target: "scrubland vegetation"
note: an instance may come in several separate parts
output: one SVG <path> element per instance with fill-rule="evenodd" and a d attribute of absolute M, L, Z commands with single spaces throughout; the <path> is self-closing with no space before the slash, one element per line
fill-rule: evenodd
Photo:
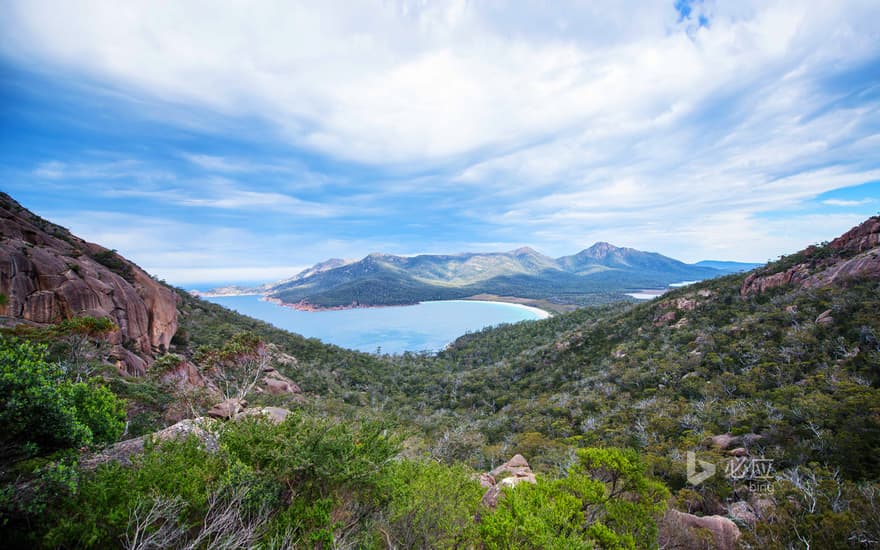
<path fill-rule="evenodd" d="M 3 453 L 2 531 L 14 544 L 39 547 L 214 548 L 252 547 L 395 548 L 694 548 L 711 544 L 711 536 L 679 527 L 665 513 L 670 507 L 697 515 L 726 515 L 732 503 L 747 502 L 756 510 L 754 521 L 739 517 L 740 546 L 756 548 L 873 548 L 880 539 L 880 316 L 880 282 L 870 277 L 810 290 L 789 284 L 748 296 L 741 292 L 745 275 L 733 275 L 682 288 L 645 304 L 618 303 L 465 335 L 441 354 L 368 355 L 301 338 L 181 293 L 180 328 L 167 355 L 159 358 L 144 378 L 122 377 L 102 362 L 102 334 L 111 328 L 86 319 L 41 329 L 9 328 L 0 341 L 4 407 L 0 413 Z M 93 466 L 82 458 L 109 442 L 151 433 L 180 418 L 201 416 L 213 404 L 197 391 L 184 395 L 161 376 L 188 361 L 210 377 L 259 345 L 271 351 L 271 366 L 297 383 L 305 393 L 296 397 L 244 391 L 250 406 L 280 406 L 294 411 L 282 423 L 251 417 L 227 422 L 204 420 L 210 441 L 194 436 L 148 442 L 130 464 L 110 460 Z M 773 483 L 759 495 L 718 474 L 695 486 L 686 481 L 685 452 L 694 449 L 700 459 L 722 464 L 732 451 L 710 443 L 716 435 L 730 436 L 750 454 L 773 461 Z M 479 476 L 518 453 L 528 457 L 538 482 L 506 489 L 494 509 L 481 504 Z M 805 260 L 791 256 L 763 269 L 772 274 Z"/>

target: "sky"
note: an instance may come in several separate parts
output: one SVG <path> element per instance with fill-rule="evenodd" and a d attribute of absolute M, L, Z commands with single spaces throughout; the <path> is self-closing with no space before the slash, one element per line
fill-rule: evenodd
<path fill-rule="evenodd" d="M 688 260 L 766 261 L 834 237 L 880 211 L 880 3 L 875 0 L 776 0 L 450 1 L 91 1 L 0 0 L 0 188 L 30 209 L 87 239 L 117 250 L 158 277 L 179 285 L 278 280 L 329 257 L 359 258 L 376 251 L 399 254 L 501 251 L 528 245 L 554 257 L 575 253 L 600 240 Z"/>

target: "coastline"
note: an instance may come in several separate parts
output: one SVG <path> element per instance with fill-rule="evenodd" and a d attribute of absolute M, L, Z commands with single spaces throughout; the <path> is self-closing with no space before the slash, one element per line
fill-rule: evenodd
<path fill-rule="evenodd" d="M 526 305 L 521 303 L 495 300 L 475 299 L 464 299 L 460 300 L 442 300 L 448 302 L 472 302 L 483 303 L 502 304 L 525 310 L 530 311 L 537 315 L 539 320 L 546 319 L 552 317 L 552 313 L 537 307 Z"/>
<path fill-rule="evenodd" d="M 665 288 L 661 289 L 644 289 L 639 291 L 624 293 L 626 295 L 639 300 L 651 300 L 663 295 L 668 292 L 673 290 L 694 284 L 701 281 L 681 281 L 683 282 L 671 283 Z"/>
<path fill-rule="evenodd" d="M 269 302 L 282 307 L 287 307 L 298 311 L 311 312 L 340 311 L 358 309 L 391 308 L 396 307 L 409 307 L 423 303 L 438 302 L 478 302 L 500 304 L 506 305 L 529 311 L 536 315 L 538 320 L 552 317 L 554 314 L 543 309 L 521 303 L 510 301 L 479 299 L 472 299 L 468 298 L 456 300 L 434 300 L 418 302 L 410 304 L 378 305 L 360 305 L 332 306 L 327 307 L 323 306 L 316 306 L 303 301 L 295 303 L 287 303 L 279 299 L 259 294 L 242 294 L 261 296 L 261 301 Z"/>
<path fill-rule="evenodd" d="M 263 296 L 263 294 L 258 292 L 229 293 L 216 293 L 197 291 L 188 291 L 190 295 L 201 298 L 218 298 L 227 297 L 250 296 Z"/>
<path fill-rule="evenodd" d="M 273 298 L 266 295 L 258 294 L 253 294 L 262 296 L 261 300 L 278 305 L 282 307 L 287 307 L 298 311 L 311 312 L 339 311 L 359 309 L 369 309 L 395 307 L 407 307 L 417 305 L 422 302 L 407 304 L 379 305 L 365 305 L 359 304 L 355 305 L 333 306 L 316 306 L 305 301 L 305 300 L 295 303 L 284 302 L 277 298 Z"/>

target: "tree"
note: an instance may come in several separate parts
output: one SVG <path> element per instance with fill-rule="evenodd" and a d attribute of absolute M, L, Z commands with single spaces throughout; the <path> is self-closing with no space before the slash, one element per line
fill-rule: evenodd
<path fill-rule="evenodd" d="M 60 364 L 48 362 L 45 358 L 46 346 L 0 335 L 0 449 L 0 461 L 11 461 L 64 448 L 115 440 L 123 432 L 125 415 L 124 403 L 103 386 L 95 386 L 82 382 L 76 383 L 67 378 L 65 370 Z"/>
<path fill-rule="evenodd" d="M 66 364 L 70 370 L 73 378 L 78 382 L 88 378 L 93 374 L 94 370 L 90 363 L 96 359 L 100 358 L 107 346 L 107 338 L 111 332 L 117 329 L 116 325 L 107 318 L 97 318 L 89 316 L 71 318 L 63 321 L 53 327 L 52 331 L 55 338 L 55 347 L 60 347 L 66 358 Z"/>
<path fill-rule="evenodd" d="M 254 388 L 264 371 L 269 365 L 271 357 L 263 339 L 251 333 L 240 333 L 231 338 L 220 350 L 201 349 L 196 361 L 207 366 L 209 373 L 226 399 L 244 399 Z"/>

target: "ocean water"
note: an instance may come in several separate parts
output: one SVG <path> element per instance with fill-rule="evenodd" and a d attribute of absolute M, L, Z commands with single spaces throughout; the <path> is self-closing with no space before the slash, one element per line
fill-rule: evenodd
<path fill-rule="evenodd" d="M 205 299 L 251 317 L 265 321 L 277 327 L 344 347 L 367 352 L 400 353 L 407 351 L 438 351 L 463 334 L 499 324 L 539 319 L 548 316 L 542 311 L 513 304 L 462 300 L 425 302 L 413 306 L 368 308 L 333 311 L 305 312 L 263 301 L 260 296 L 237 296 L 209 297 Z"/>

